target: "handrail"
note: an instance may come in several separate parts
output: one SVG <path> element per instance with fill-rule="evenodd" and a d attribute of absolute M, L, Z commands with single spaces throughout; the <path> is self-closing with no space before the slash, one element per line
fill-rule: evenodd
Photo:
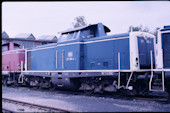
<path fill-rule="evenodd" d="M 153 61 L 152 54 L 152 50 L 150 51 L 151 61 L 151 77 L 149 83 L 149 91 L 165 91 L 164 77 L 164 72 L 165 71 L 161 70 L 162 74 L 162 90 L 153 90 L 152 87 L 153 71 L 154 73 L 153 66 Z"/>
<path fill-rule="evenodd" d="M 18 78 L 18 83 L 23 83 L 23 61 L 21 61 L 21 72 Z"/>
<path fill-rule="evenodd" d="M 152 56 L 152 50 L 150 51 L 151 61 L 151 77 L 149 83 L 149 91 L 151 91 L 152 90 L 151 85 L 153 77 L 153 63 L 152 59 L 153 61 Z"/>
<path fill-rule="evenodd" d="M 120 89 L 120 52 L 118 52 L 118 69 L 119 71 L 118 74 L 119 72 L 118 77 L 118 89 Z"/>
<path fill-rule="evenodd" d="M 128 86 L 132 77 L 133 73 L 133 71 L 132 71 L 128 80 L 128 81 L 126 85 L 126 89 L 128 89 Z"/>

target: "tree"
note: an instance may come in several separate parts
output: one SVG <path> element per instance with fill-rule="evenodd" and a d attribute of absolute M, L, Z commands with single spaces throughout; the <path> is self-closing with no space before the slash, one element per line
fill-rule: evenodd
<path fill-rule="evenodd" d="M 156 37 L 156 44 L 157 42 L 157 31 L 161 28 L 157 27 L 153 30 L 155 31 L 150 31 L 148 27 L 143 28 L 143 26 L 141 25 L 139 26 L 135 26 L 137 27 L 130 26 L 128 30 L 128 32 L 136 31 L 147 32 L 151 33 L 152 34 Z"/>
<path fill-rule="evenodd" d="M 84 26 L 88 25 L 87 24 L 86 20 L 84 16 L 79 16 L 74 18 L 73 26 L 74 28 Z"/>
<path fill-rule="evenodd" d="M 160 28 L 158 27 L 156 27 L 154 31 L 153 30 L 152 34 L 155 35 L 156 39 L 156 44 L 157 42 L 157 37 L 158 39 L 157 33 Z"/>
<path fill-rule="evenodd" d="M 138 26 L 135 27 L 131 26 L 130 25 L 128 32 L 135 31 L 147 32 L 151 32 L 150 31 L 148 27 L 145 27 L 144 29 L 142 25 Z"/>
<path fill-rule="evenodd" d="M 128 32 L 137 31 L 141 31 L 142 29 L 142 25 L 136 27 L 130 26 Z"/>

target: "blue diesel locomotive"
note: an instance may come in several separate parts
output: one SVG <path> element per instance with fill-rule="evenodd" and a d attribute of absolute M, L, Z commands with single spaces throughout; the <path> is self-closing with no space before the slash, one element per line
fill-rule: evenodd
<path fill-rule="evenodd" d="M 170 81 L 169 83 L 170 79 L 170 24 L 169 26 L 165 26 L 161 29 L 159 29 L 157 35 L 158 37 L 157 42 L 155 46 L 156 51 L 155 54 L 155 59 L 156 69 L 154 70 L 155 72 L 155 76 L 156 74 L 157 78 L 162 78 L 159 80 L 163 80 L 161 82 L 157 82 L 159 85 L 160 83 L 162 87 L 161 90 L 164 91 L 165 91 L 165 88 L 170 94 Z"/>
<path fill-rule="evenodd" d="M 132 94 L 145 94 L 149 91 L 149 85 L 153 85 L 149 81 L 151 78 L 152 73 L 151 69 L 155 68 L 155 36 L 149 33 L 143 32 L 134 32 L 119 34 L 111 35 L 107 35 L 107 32 L 110 32 L 110 29 L 101 23 L 99 23 L 61 32 L 61 35 L 57 43 L 34 47 L 26 50 L 25 57 L 25 71 L 22 71 L 20 77 L 21 83 L 31 86 L 41 87 L 58 88 L 66 89 L 75 90 L 81 89 L 88 93 L 97 92 L 101 92 L 105 91 L 110 92 L 115 92 L 120 89 L 124 91 L 130 92 Z"/>

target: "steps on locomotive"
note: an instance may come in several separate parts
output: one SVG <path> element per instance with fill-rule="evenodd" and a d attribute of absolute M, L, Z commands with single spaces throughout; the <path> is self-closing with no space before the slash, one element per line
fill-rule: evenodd
<path fill-rule="evenodd" d="M 152 90 L 156 90 L 161 91 L 162 90 L 162 86 L 152 86 Z"/>
<path fill-rule="evenodd" d="M 162 79 L 155 79 L 153 82 L 153 86 L 162 86 Z"/>
<path fill-rule="evenodd" d="M 152 90 L 154 90 L 161 91 L 163 86 L 162 81 L 162 79 L 154 79 L 152 85 Z"/>

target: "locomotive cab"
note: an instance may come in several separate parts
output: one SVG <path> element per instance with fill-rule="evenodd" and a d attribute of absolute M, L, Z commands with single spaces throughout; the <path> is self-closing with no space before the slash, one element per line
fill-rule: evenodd
<path fill-rule="evenodd" d="M 65 31 L 59 33 L 61 33 L 61 34 L 59 38 L 59 42 L 69 41 L 77 39 L 79 40 L 92 38 L 104 36 L 108 35 L 105 33 L 110 32 L 110 29 L 102 24 L 103 23 L 97 23 L 99 24 L 95 24 L 86 26 L 80 27 Z"/>
<path fill-rule="evenodd" d="M 105 26 L 101 23 L 97 23 L 99 24 L 95 24 L 81 27 L 75 28 L 74 29 L 61 32 L 61 34 L 58 41 L 58 48 L 56 49 L 57 53 L 56 52 L 57 56 L 56 60 L 57 62 L 56 66 L 58 70 L 84 70 L 88 69 L 85 62 L 86 62 L 86 54 L 88 54 L 89 53 L 85 53 L 87 52 L 85 43 L 91 41 L 89 40 L 94 40 L 101 39 L 101 37 L 107 36 L 106 32 L 110 32 L 110 29 Z M 61 46 L 63 45 L 68 45 L 66 46 Z"/>
<path fill-rule="evenodd" d="M 20 45 L 19 44 L 10 42 L 11 43 L 6 43 L 2 45 L 2 52 L 7 51 L 20 49 Z"/>
<path fill-rule="evenodd" d="M 6 43 L 2 45 L 2 70 L 5 71 L 21 71 L 21 60 L 24 64 L 25 58 L 25 51 L 24 49 L 20 49 L 20 45 L 16 43 L 10 42 L 11 43 Z"/>

